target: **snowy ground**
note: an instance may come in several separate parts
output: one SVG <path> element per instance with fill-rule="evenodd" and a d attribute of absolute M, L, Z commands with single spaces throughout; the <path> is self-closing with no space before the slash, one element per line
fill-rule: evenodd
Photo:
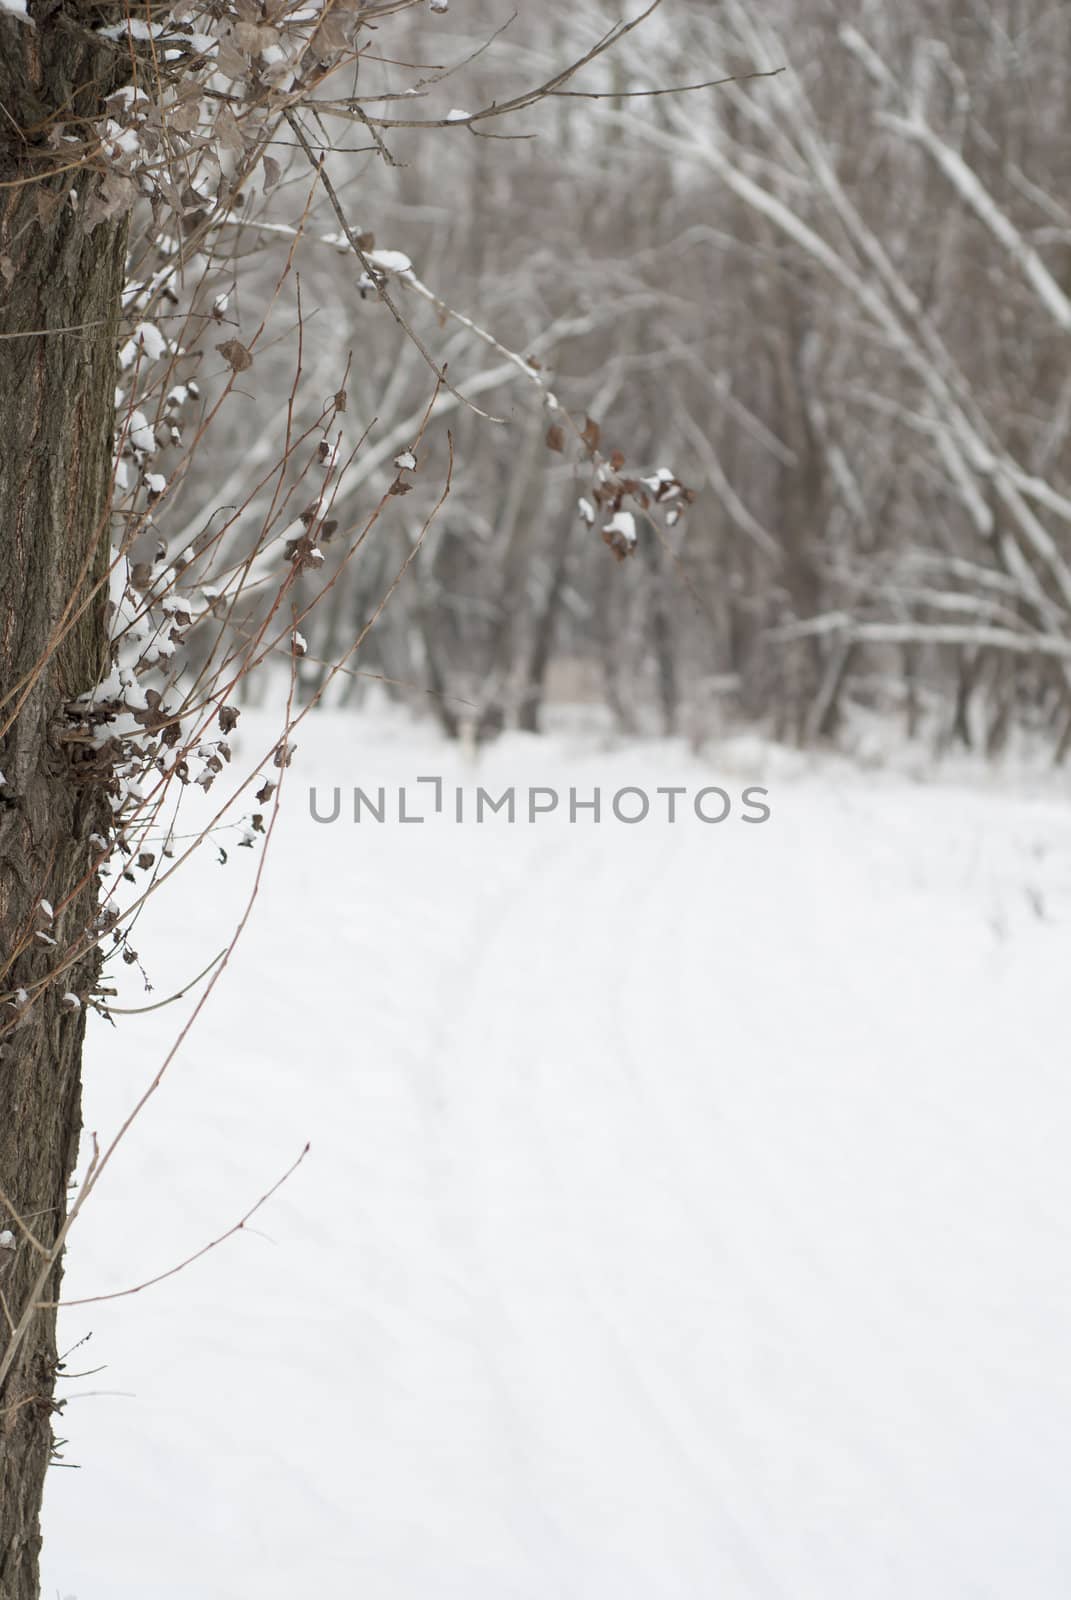
<path fill-rule="evenodd" d="M 158 1273 L 234 1222 L 311 1139 L 312 1154 L 253 1226 L 177 1278 L 131 1298 L 65 1313 L 64 1343 L 94 1333 L 69 1366 L 107 1370 L 68 1382 L 66 1469 L 52 1472 L 46 1515 L 45 1593 L 87 1600 L 654 1600 L 1064 1600 L 1071 1591 L 1071 1286 L 1071 1104 L 1066 993 L 1071 917 L 1071 818 L 1060 786 L 914 781 L 735 745 L 698 762 L 676 745 L 598 751 L 567 739 L 502 741 L 473 769 L 428 733 L 324 716 L 306 723 L 260 905 L 223 984 L 73 1238 L 66 1293 L 101 1294 Z M 307 786 L 392 786 L 438 772 L 450 786 L 601 788 L 766 784 L 774 816 L 765 824 L 567 822 L 318 825 L 308 817 Z M 205 853 L 168 928 L 147 918 L 135 941 L 161 996 L 190 977 L 224 941 L 255 862 L 239 849 L 225 870 Z M 112 1132 L 182 1020 L 178 1005 L 92 1034 L 86 1125 Z"/>

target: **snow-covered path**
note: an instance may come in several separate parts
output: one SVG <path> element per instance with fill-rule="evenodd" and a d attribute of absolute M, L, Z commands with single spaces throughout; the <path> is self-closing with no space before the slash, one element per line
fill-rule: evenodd
<path fill-rule="evenodd" d="M 700 764 L 667 745 L 580 755 L 560 741 L 504 740 L 475 774 L 426 735 L 391 736 L 326 718 L 307 728 L 262 901 L 225 982 L 74 1240 L 66 1292 L 99 1294 L 161 1271 L 234 1221 L 311 1138 L 312 1155 L 254 1226 L 178 1278 L 134 1298 L 66 1313 L 66 1342 L 95 1331 L 69 1365 L 108 1371 L 70 1384 L 66 1456 L 83 1470 L 53 1473 L 46 1526 L 46 1591 L 88 1600 L 281 1600 L 300 1594 L 397 1600 L 975 1600 L 1065 1600 L 1071 1589 L 1071 1534 L 1064 1485 L 1071 1470 L 1071 1122 L 1065 998 L 1071 904 L 1071 820 L 1054 789 L 1045 801 L 802 765 L 761 752 Z M 565 788 L 766 783 L 775 815 L 768 824 L 536 822 L 317 825 L 307 815 L 306 786 L 397 784 L 436 770 L 469 788 L 552 783 Z M 203 965 L 250 875 L 204 860 L 183 927 L 140 938 L 160 994 Z M 96 1035 L 86 1124 L 109 1131 L 177 1027 L 177 1007 Z"/>

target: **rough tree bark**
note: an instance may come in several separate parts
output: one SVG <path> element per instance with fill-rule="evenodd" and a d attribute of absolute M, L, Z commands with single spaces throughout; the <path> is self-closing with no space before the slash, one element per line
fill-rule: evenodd
<path fill-rule="evenodd" d="M 102 778 L 77 769 L 61 736 L 65 703 L 97 682 L 107 658 L 106 614 L 106 578 L 117 337 L 124 263 L 125 224 L 104 220 L 87 235 L 80 218 L 95 173 L 47 175 L 56 155 L 45 143 L 59 121 L 81 136 L 123 74 L 122 55 L 87 30 L 90 13 L 40 0 L 31 23 L 0 15 L 0 333 L 0 700 L 0 731 L 0 1033 L 0 1228 L 15 1231 L 17 1250 L 7 1252 L 0 1284 L 0 1357 L 41 1264 L 10 1214 L 17 1210 L 47 1248 L 63 1224 L 80 1129 L 80 1066 L 87 996 L 97 965 L 83 940 L 97 910 L 89 837 L 109 816 Z M 38 1594 L 39 1512 L 53 1441 L 56 1372 L 55 1313 L 42 1310 L 35 1318 L 0 1389 L 0 1600 L 35 1600 Z M 80 949 L 79 958 L 49 982 L 47 976 Z M 82 1009 L 65 1009 L 65 992 L 82 997 Z M 45 1294 L 54 1300 L 60 1284 L 57 1266 Z M 63 633 L 64 619 L 84 604 L 82 615 Z M 54 921 L 39 906 L 51 902 Z"/>

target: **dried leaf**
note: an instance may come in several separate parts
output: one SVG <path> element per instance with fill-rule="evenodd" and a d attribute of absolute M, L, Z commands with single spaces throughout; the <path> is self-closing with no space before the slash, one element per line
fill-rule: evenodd
<path fill-rule="evenodd" d="M 202 115 L 202 102 L 198 96 L 189 96 L 167 112 L 167 125 L 172 132 L 188 133 L 199 125 Z"/>
<path fill-rule="evenodd" d="M 224 76 L 231 80 L 238 80 L 244 77 L 248 71 L 248 62 L 236 48 L 226 40 L 220 39 L 215 57 L 215 65 Z"/>
<path fill-rule="evenodd" d="M 215 127 L 216 136 L 221 147 L 232 152 L 241 152 L 245 145 L 236 118 L 228 106 L 222 105 L 216 114 Z"/>
<path fill-rule="evenodd" d="M 333 55 L 346 49 L 351 41 L 353 29 L 352 20 L 344 17 L 333 10 L 326 14 L 310 40 L 309 51 L 317 60 L 326 61 Z"/>
<path fill-rule="evenodd" d="M 250 352 L 236 339 L 230 339 L 216 346 L 217 350 L 235 372 L 245 371 L 253 365 L 253 358 Z"/>
<path fill-rule="evenodd" d="M 251 58 L 272 47 L 279 44 L 279 36 L 276 30 L 266 25 L 239 21 L 233 28 L 232 37 L 238 49 Z"/>
<path fill-rule="evenodd" d="M 546 444 L 552 451 L 563 452 L 565 447 L 565 435 L 564 430 L 559 424 L 553 424 L 548 430 L 546 437 Z"/>
<path fill-rule="evenodd" d="M 62 193 L 56 190 L 50 190 L 40 183 L 35 185 L 34 196 L 39 221 L 42 227 L 47 226 L 64 198 Z"/>
<path fill-rule="evenodd" d="M 113 171 L 103 173 L 95 191 L 91 192 L 86 202 L 83 217 L 83 226 L 86 233 L 90 233 L 100 222 L 121 216 L 133 206 L 137 193 L 136 185 L 131 179 Z"/>

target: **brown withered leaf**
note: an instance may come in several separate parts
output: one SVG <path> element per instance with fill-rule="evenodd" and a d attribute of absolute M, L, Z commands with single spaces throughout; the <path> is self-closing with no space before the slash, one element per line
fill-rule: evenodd
<path fill-rule="evenodd" d="M 215 57 L 215 65 L 225 77 L 233 81 L 243 78 L 248 70 L 248 62 L 238 50 L 226 39 L 220 39 Z"/>
<path fill-rule="evenodd" d="M 615 450 L 610 457 L 610 464 L 611 468 L 614 472 L 618 472 L 624 466 L 626 458 L 619 450 Z"/>
<path fill-rule="evenodd" d="M 215 133 L 219 143 L 226 149 L 232 152 L 240 152 L 245 146 L 236 118 L 228 106 L 223 105 L 216 111 L 215 126 Z"/>
<path fill-rule="evenodd" d="M 581 433 L 581 438 L 589 452 L 594 453 L 599 447 L 601 436 L 601 427 L 589 417 L 585 421 L 585 426 Z"/>
<path fill-rule="evenodd" d="M 202 115 L 202 104 L 199 96 L 191 95 L 184 98 L 166 113 L 167 125 L 173 132 L 188 133 L 198 126 Z"/>
<path fill-rule="evenodd" d="M 346 49 L 352 37 L 354 23 L 336 10 L 324 13 L 323 18 L 309 42 L 308 50 L 317 60 L 326 61 L 333 55 Z"/>
<path fill-rule="evenodd" d="M 321 559 L 316 553 L 316 546 L 314 540 L 308 535 L 303 535 L 297 538 L 286 541 L 284 549 L 284 558 L 292 563 L 300 570 L 304 570 L 315 564 Z"/>
<path fill-rule="evenodd" d="M 136 186 L 130 178 L 113 171 L 103 173 L 95 191 L 90 194 L 84 208 L 83 217 L 83 230 L 88 234 L 101 222 L 121 215 L 132 207 L 137 196 Z"/>
<path fill-rule="evenodd" d="M 556 452 L 563 452 L 565 447 L 565 436 L 564 429 L 558 424 L 552 424 L 548 430 L 546 437 L 547 447 Z"/>
<path fill-rule="evenodd" d="M 272 156 L 265 154 L 262 159 L 262 165 L 264 177 L 263 189 L 265 193 L 277 184 L 281 177 L 281 166 Z"/>
<path fill-rule="evenodd" d="M 224 704 L 220 709 L 218 716 L 219 725 L 223 733 L 228 733 L 234 729 L 239 719 L 240 713 L 238 709 Z"/>
<path fill-rule="evenodd" d="M 619 562 L 634 554 L 636 545 L 625 538 L 620 531 L 609 525 L 602 530 L 602 538 L 612 552 L 615 558 Z"/>
<path fill-rule="evenodd" d="M 270 800 L 276 789 L 276 784 L 266 779 L 264 783 L 255 795 L 255 799 L 261 804 L 267 804 Z"/>
<path fill-rule="evenodd" d="M 253 365 L 253 355 L 236 339 L 229 339 L 215 347 L 235 373 L 245 371 Z"/>
<path fill-rule="evenodd" d="M 274 46 L 279 44 L 279 36 L 276 30 L 270 26 L 255 22 L 244 22 L 240 21 L 233 25 L 232 37 L 237 48 L 248 57 L 253 57 Z"/>
<path fill-rule="evenodd" d="M 34 188 L 34 199 L 39 221 L 43 228 L 49 223 L 57 208 L 62 202 L 64 197 L 62 193 L 56 190 L 47 190 L 44 185 L 39 183 Z"/>

